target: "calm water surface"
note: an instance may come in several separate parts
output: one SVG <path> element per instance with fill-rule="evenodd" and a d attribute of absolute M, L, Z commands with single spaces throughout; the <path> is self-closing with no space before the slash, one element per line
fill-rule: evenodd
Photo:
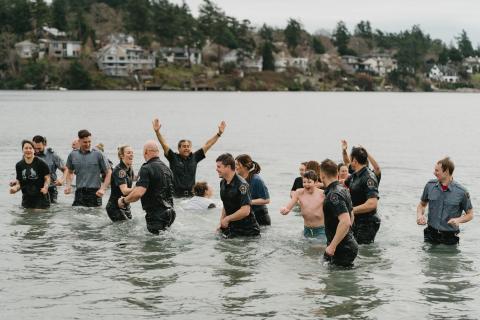
<path fill-rule="evenodd" d="M 476 212 L 480 193 L 479 178 L 480 94 L 254 93 L 36 92 L 7 92 L 0 92 L 0 185 L 4 187 L 0 196 L 0 318 L 5 319 L 268 319 L 317 319 L 321 318 L 390 319 L 480 319 L 480 228 L 476 219 L 462 227 L 461 242 L 459 247 L 431 246 L 423 244 L 422 229 L 415 224 L 415 210 L 426 181 L 431 178 L 435 161 L 448 154 L 456 163 L 455 178 L 468 188 Z M 192 213 L 177 209 L 177 218 L 170 231 L 156 237 L 147 232 L 140 204 L 133 204 L 133 221 L 111 224 L 104 209 L 71 208 L 73 196 L 60 195 L 58 204 L 45 213 L 31 213 L 20 208 L 21 195 L 8 195 L 8 181 L 14 178 L 15 163 L 21 158 L 20 141 L 38 134 L 47 136 L 50 146 L 66 159 L 71 141 L 79 129 L 88 128 L 93 134 L 93 141 L 105 143 L 107 155 L 116 163 L 116 145 L 130 143 L 136 151 L 135 170 L 142 164 L 141 148 L 146 140 L 154 138 L 150 120 L 157 116 L 161 118 L 163 132 L 173 148 L 180 138 L 191 138 L 196 149 L 215 133 L 219 121 L 225 119 L 229 127 L 199 166 L 196 180 L 206 180 L 216 188 L 215 199 L 219 200 L 215 158 L 222 152 L 248 153 L 262 165 L 262 175 L 270 190 L 272 226 L 264 231 L 260 239 L 223 241 L 216 238 L 214 231 L 219 219 L 219 211 Z M 277 212 L 288 201 L 290 187 L 297 174 L 299 162 L 307 160 L 341 159 L 340 142 L 344 138 L 352 144 L 362 144 L 375 156 L 383 170 L 379 213 L 383 220 L 376 243 L 361 247 L 354 269 L 343 270 L 323 265 L 323 249 L 303 239 L 303 219 L 294 213 L 284 217 Z"/>

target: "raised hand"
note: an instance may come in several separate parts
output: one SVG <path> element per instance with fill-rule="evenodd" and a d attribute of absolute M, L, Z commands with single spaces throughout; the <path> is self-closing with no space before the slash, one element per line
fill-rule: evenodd
<path fill-rule="evenodd" d="M 220 135 L 223 134 L 223 133 L 225 129 L 226 125 L 225 121 L 221 121 L 221 122 L 218 127 L 219 133 Z"/>
<path fill-rule="evenodd" d="M 161 126 L 161 124 L 158 118 L 155 118 L 152 122 L 152 126 L 155 132 L 158 132 L 160 130 Z"/>
<path fill-rule="evenodd" d="M 348 144 L 346 140 L 341 140 L 341 142 L 342 150 L 346 151 L 348 148 Z"/>

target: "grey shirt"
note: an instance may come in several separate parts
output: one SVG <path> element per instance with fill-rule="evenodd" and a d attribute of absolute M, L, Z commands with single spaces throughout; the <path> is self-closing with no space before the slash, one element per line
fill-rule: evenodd
<path fill-rule="evenodd" d="M 469 193 L 464 187 L 455 181 L 453 181 L 449 184 L 447 190 L 443 191 L 438 180 L 434 179 L 429 181 L 425 187 L 421 199 L 422 202 L 428 202 L 428 225 L 440 231 L 454 231 L 458 233 L 459 229 L 448 224 L 448 221 L 452 218 L 460 217 L 463 211 L 467 212 L 468 210 L 472 209 L 472 206 Z"/>
<path fill-rule="evenodd" d="M 49 167 L 51 180 L 50 185 L 55 185 L 55 183 L 54 183 L 57 179 L 57 175 L 56 173 L 57 169 L 61 170 L 65 167 L 65 163 L 64 162 L 51 148 L 48 148 L 43 151 L 45 152 L 38 153 L 35 155 L 45 161 Z"/>
<path fill-rule="evenodd" d="M 101 174 L 107 172 L 110 167 L 109 166 L 107 158 L 103 154 L 103 153 L 95 149 L 91 149 L 90 151 L 84 152 L 77 150 L 72 151 L 68 156 L 66 165 L 69 170 L 73 171 L 76 175 L 76 188 L 100 188 L 102 182 L 101 179 Z"/>

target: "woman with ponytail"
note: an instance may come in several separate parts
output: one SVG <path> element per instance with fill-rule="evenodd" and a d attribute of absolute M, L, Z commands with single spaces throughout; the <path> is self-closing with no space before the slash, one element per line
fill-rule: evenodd
<path fill-rule="evenodd" d="M 250 156 L 246 154 L 243 154 L 236 157 L 236 172 L 247 181 L 250 187 L 250 191 L 252 200 L 251 205 L 256 219 L 259 225 L 271 225 L 271 220 L 268 213 L 268 209 L 266 205 L 270 203 L 270 199 L 268 189 L 263 180 L 259 175 L 261 168 L 259 164 L 252 160 Z"/>

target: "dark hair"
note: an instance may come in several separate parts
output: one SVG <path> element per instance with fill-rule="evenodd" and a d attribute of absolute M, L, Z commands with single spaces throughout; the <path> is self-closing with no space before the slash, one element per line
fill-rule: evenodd
<path fill-rule="evenodd" d="M 314 181 L 318 181 L 319 179 L 319 177 L 315 171 L 311 170 L 307 170 L 303 175 L 303 178 L 309 179 Z"/>
<path fill-rule="evenodd" d="M 348 169 L 348 166 L 344 163 L 339 163 L 337 166 L 337 170 L 340 171 L 341 167 L 346 166 Z"/>
<path fill-rule="evenodd" d="M 79 131 L 78 132 L 78 138 L 81 139 L 88 137 L 92 136 L 90 135 L 92 134 L 88 131 L 89 130 L 83 129 Z"/>
<path fill-rule="evenodd" d="M 317 161 L 313 160 L 310 161 L 308 161 L 306 165 L 306 170 L 313 170 L 316 174 L 320 182 L 320 165 Z"/>
<path fill-rule="evenodd" d="M 208 185 L 207 182 L 198 182 L 194 185 L 193 190 L 193 192 L 195 196 L 202 197 L 204 197 L 208 189 Z"/>
<path fill-rule="evenodd" d="M 308 162 L 301 162 L 301 166 L 302 165 L 306 167 Z"/>
<path fill-rule="evenodd" d="M 239 162 L 243 166 L 248 169 L 248 175 L 246 181 L 250 181 L 253 174 L 259 174 L 261 170 L 261 169 L 260 165 L 256 162 L 252 160 L 250 156 L 246 154 L 241 154 L 236 157 L 235 160 Z"/>
<path fill-rule="evenodd" d="M 182 144 L 182 143 L 187 142 L 191 145 L 192 145 L 192 142 L 190 140 L 186 139 L 183 139 L 179 141 L 178 144 L 178 148 L 180 148 Z"/>
<path fill-rule="evenodd" d="M 28 140 L 24 139 L 26 140 L 22 140 L 21 147 L 22 145 L 22 151 L 23 149 L 25 144 L 29 144 L 33 147 L 31 148 L 34 148 L 34 145 L 32 141 Z"/>
<path fill-rule="evenodd" d="M 220 162 L 225 166 L 230 166 L 232 170 L 235 170 L 235 161 L 233 157 L 230 153 L 224 153 L 217 157 L 216 162 Z"/>
<path fill-rule="evenodd" d="M 333 161 L 329 159 L 325 159 L 320 165 L 320 168 L 323 174 L 324 173 L 328 178 L 337 177 L 338 173 L 338 171 L 337 164 Z"/>
<path fill-rule="evenodd" d="M 365 148 L 361 147 L 353 147 L 351 152 L 351 156 L 352 162 L 354 158 L 359 164 L 363 165 L 367 165 L 368 163 L 368 154 Z"/>
<path fill-rule="evenodd" d="M 37 143 L 41 143 L 46 145 L 47 144 L 47 140 L 46 137 L 40 136 L 41 135 L 37 135 L 32 138 L 33 143 L 34 142 Z"/>
<path fill-rule="evenodd" d="M 453 162 L 449 157 L 445 157 L 437 162 L 437 164 L 440 164 L 442 168 L 443 171 L 447 171 L 448 169 L 449 174 L 452 175 L 455 168 L 455 166 Z"/>

